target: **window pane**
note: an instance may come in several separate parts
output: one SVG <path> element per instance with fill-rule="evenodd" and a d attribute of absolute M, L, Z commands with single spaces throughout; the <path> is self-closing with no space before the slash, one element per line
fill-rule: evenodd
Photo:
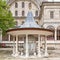
<path fill-rule="evenodd" d="M 15 11 L 15 16 L 18 16 L 18 11 Z"/>
<path fill-rule="evenodd" d="M 29 10 L 32 6 L 31 5 L 31 1 L 28 6 L 29 6 Z"/>
<path fill-rule="evenodd" d="M 35 14 L 35 16 L 38 16 L 38 11 L 36 11 Z"/>
<path fill-rule="evenodd" d="M 50 11 L 50 18 L 53 19 L 54 17 L 54 11 Z"/>
<path fill-rule="evenodd" d="M 16 1 L 15 3 L 15 8 L 19 7 L 18 6 L 18 3 Z"/>
<path fill-rule="evenodd" d="M 24 16 L 25 12 L 23 10 L 22 12 L 22 16 Z"/>
<path fill-rule="evenodd" d="M 22 2 L 22 8 L 24 8 L 25 4 L 24 6 L 24 2 Z"/>

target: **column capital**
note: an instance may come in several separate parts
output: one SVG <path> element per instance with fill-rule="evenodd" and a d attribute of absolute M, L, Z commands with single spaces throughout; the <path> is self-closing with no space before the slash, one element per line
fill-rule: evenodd
<path fill-rule="evenodd" d="M 37 35 L 40 36 L 40 34 Z"/>
<path fill-rule="evenodd" d="M 18 37 L 18 35 L 15 36 Z"/>
<path fill-rule="evenodd" d="M 57 27 L 55 27 L 55 30 L 57 30 Z"/>
<path fill-rule="evenodd" d="M 47 40 L 47 36 L 49 35 L 45 35 L 45 40 Z"/>
<path fill-rule="evenodd" d="M 27 37 L 29 34 L 26 34 Z"/>
<path fill-rule="evenodd" d="M 15 37 L 15 35 L 12 36 Z"/>
<path fill-rule="evenodd" d="M 40 33 L 39 35 L 38 33 L 38 37 L 41 37 Z"/>

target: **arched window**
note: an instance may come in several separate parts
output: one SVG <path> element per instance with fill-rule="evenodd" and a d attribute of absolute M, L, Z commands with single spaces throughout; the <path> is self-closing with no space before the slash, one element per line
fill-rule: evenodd
<path fill-rule="evenodd" d="M 26 15 L 25 14 L 24 10 L 23 12 L 22 10 L 22 16 Z"/>
<path fill-rule="evenodd" d="M 31 5 L 31 1 L 28 6 L 29 8 L 33 7 Z"/>
<path fill-rule="evenodd" d="M 38 15 L 38 11 L 36 11 L 35 14 L 36 18 Z"/>
<path fill-rule="evenodd" d="M 15 8 L 18 8 L 18 4 L 19 3 L 15 2 Z"/>
<path fill-rule="evenodd" d="M 49 29 L 53 31 L 54 31 L 53 35 L 51 35 L 47 36 L 47 40 L 55 40 L 55 28 L 52 26 L 48 26 L 47 29 Z"/>
<path fill-rule="evenodd" d="M 24 2 L 22 2 L 22 8 L 26 7 L 25 6 Z"/>
<path fill-rule="evenodd" d="M 18 11 L 15 11 L 15 16 L 18 16 Z"/>

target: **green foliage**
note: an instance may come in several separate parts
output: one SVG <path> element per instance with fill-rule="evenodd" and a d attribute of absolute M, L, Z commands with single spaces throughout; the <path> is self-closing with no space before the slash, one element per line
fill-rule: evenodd
<path fill-rule="evenodd" d="M 15 24 L 14 19 L 12 16 L 12 14 L 9 10 L 9 6 L 7 5 L 6 1 L 2 0 L 0 0 L 0 28 L 3 32 L 4 34 L 6 30 L 10 28 L 14 27 Z"/>

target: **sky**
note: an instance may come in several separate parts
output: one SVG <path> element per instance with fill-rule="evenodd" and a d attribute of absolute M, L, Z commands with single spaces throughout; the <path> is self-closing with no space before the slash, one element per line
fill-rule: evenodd
<path fill-rule="evenodd" d="M 53 1 L 60 2 L 60 0 L 47 0 L 49 1 Z"/>

